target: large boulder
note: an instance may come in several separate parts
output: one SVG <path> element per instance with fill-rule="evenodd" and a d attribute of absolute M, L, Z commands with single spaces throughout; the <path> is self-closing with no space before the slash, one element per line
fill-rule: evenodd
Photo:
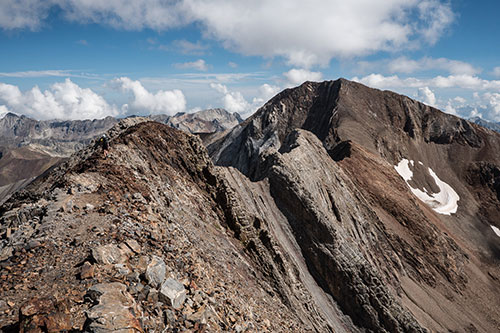
<path fill-rule="evenodd" d="M 87 295 L 96 304 L 87 311 L 88 320 L 84 331 L 97 333 L 112 332 L 130 333 L 143 331 L 139 322 L 136 316 L 140 315 L 139 309 L 131 295 L 127 291 L 127 287 L 123 284 L 116 282 L 111 283 L 104 283 L 95 285 L 89 289 Z"/>

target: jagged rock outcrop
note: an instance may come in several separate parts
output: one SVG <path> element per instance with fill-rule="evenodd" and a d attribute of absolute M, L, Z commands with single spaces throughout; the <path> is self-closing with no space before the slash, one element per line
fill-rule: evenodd
<path fill-rule="evenodd" d="M 0 315 L 3 331 L 19 330 L 19 310 L 27 300 L 52 296 L 54 307 L 63 300 L 67 301 L 69 316 L 65 325 L 71 325 L 73 330 L 108 331 L 115 329 L 117 323 L 125 323 L 124 328 L 158 331 L 188 329 L 195 331 L 312 331 L 308 312 L 303 308 L 289 310 L 280 294 L 270 286 L 271 280 L 266 278 L 245 253 L 243 244 L 232 237 L 232 230 L 226 230 L 225 208 L 217 201 L 219 179 L 200 139 L 158 123 L 144 122 L 128 127 L 126 123 L 108 132 L 111 139 L 109 154 L 105 159 L 100 149 L 90 146 L 10 198 L 1 208 L 0 251 L 4 254 L 0 261 L 0 287 L 2 298 L 9 302 Z M 165 272 L 156 268 L 160 258 L 165 264 Z M 121 301 L 106 303 L 114 298 Z M 55 308 L 44 312 L 58 312 Z M 95 289 L 103 290 L 97 295 Z"/>

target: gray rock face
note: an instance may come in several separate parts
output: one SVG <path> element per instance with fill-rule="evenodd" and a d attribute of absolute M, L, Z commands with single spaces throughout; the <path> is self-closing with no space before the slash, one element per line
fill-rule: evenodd
<path fill-rule="evenodd" d="M 180 113 L 170 117 L 166 117 L 161 115 L 157 116 L 150 116 L 153 120 L 164 123 L 172 127 L 191 133 L 210 133 L 221 132 L 232 128 L 239 124 L 242 120 L 240 116 L 236 113 L 232 114 L 225 110 L 217 108 L 218 109 L 208 109 L 193 113 Z"/>
<path fill-rule="evenodd" d="M 267 278 L 245 253 L 244 243 L 233 239 L 231 230 L 225 230 L 226 218 L 217 197 L 218 176 L 199 138 L 155 122 L 147 122 L 110 131 L 111 145 L 106 160 L 91 147 L 76 153 L 70 160 L 39 179 L 7 201 L 0 210 L 0 248 L 13 247 L 13 257 L 0 262 L 0 289 L 6 291 L 2 296 L 11 308 L 8 313 L 0 312 L 1 330 L 20 321 L 16 311 L 24 301 L 35 295 L 53 295 L 68 301 L 68 322 L 75 331 L 85 330 L 93 322 L 92 330 L 104 329 L 97 325 L 109 323 L 116 311 L 112 306 L 93 308 L 103 300 L 86 296 L 90 284 L 101 282 L 106 284 L 118 281 L 127 286 L 127 292 L 141 308 L 130 312 L 141 322 L 138 331 L 235 331 L 307 332 L 312 328 L 310 321 L 319 317 L 305 310 L 306 306 L 290 309 L 285 298 L 278 294 Z M 164 284 L 164 295 L 147 284 L 145 273 L 153 255 L 164 259 L 168 274 L 183 283 Z M 301 301 L 308 298 L 307 293 L 301 294 L 300 281 L 290 279 L 291 284 L 296 287 Z M 26 251 L 25 244 L 38 238 L 42 245 Z M 291 267 L 283 274 L 293 277 L 295 270 Z M 322 321 L 315 325 L 319 331 L 326 331 Z M 95 206 L 91 212 L 85 209 L 87 202 Z M 119 250 L 126 250 L 128 259 L 122 258 Z M 99 261 L 89 258 L 93 251 Z M 84 311 L 96 310 L 87 317 Z M 120 310 L 124 318 L 128 317 L 127 312 Z"/>
<path fill-rule="evenodd" d="M 89 297 L 97 304 L 90 308 L 87 313 L 89 321 L 84 331 L 88 332 L 99 333 L 112 332 L 133 333 L 142 331 L 140 324 L 136 316 L 140 314 L 134 300 L 128 292 L 126 286 L 120 283 L 115 282 L 113 283 L 105 283 L 96 285 L 90 288 L 88 292 Z"/>
<path fill-rule="evenodd" d="M 179 309 L 183 304 L 186 299 L 186 291 L 184 287 L 181 283 L 174 279 L 168 278 L 163 282 L 159 291 L 160 295 L 160 300 L 163 300 L 173 307 L 175 309 Z"/>
<path fill-rule="evenodd" d="M 61 121 L 54 120 L 46 121 L 38 121 L 24 116 L 20 116 L 10 113 L 0 119 L 0 204 L 10 194 L 23 187 L 45 171 L 91 143 L 95 139 L 116 125 L 122 129 L 125 124 L 131 125 L 138 122 L 154 120 L 190 133 L 201 133 L 206 134 L 228 130 L 241 122 L 239 115 L 230 113 L 223 109 L 210 109 L 192 113 L 185 113 L 172 116 L 158 115 L 147 117 L 133 117 L 121 120 L 111 117 L 93 120 Z M 121 121 L 121 125 L 117 124 Z"/>
<path fill-rule="evenodd" d="M 4 118 L 0 119 L 0 137 L 2 141 L 2 145 L 9 146 L 24 146 L 31 145 L 54 156 L 68 156 L 90 143 L 93 138 L 100 135 L 109 129 L 120 120 L 111 117 L 107 117 L 103 119 L 95 120 L 59 121 L 39 121 L 23 116 L 19 116 L 12 114 L 7 114 Z"/>
<path fill-rule="evenodd" d="M 147 280 L 149 284 L 155 288 L 159 287 L 165 279 L 166 271 L 166 266 L 164 260 L 156 256 L 152 256 L 151 260 L 147 267 L 145 275 Z"/>
<path fill-rule="evenodd" d="M 124 246 L 120 247 L 114 244 L 109 244 L 107 245 L 99 246 L 93 249 L 92 250 L 92 255 L 96 262 L 100 264 L 121 264 L 126 262 L 128 258 L 129 254 L 127 250 L 123 247 Z"/>

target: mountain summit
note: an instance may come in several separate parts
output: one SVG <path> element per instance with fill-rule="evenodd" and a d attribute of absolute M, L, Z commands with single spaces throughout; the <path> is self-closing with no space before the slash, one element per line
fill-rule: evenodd
<path fill-rule="evenodd" d="M 0 209 L 0 320 L 3 331 L 139 331 L 334 332 L 422 332 L 430 331 L 493 332 L 499 328 L 500 246 L 500 152 L 500 135 L 395 93 L 373 89 L 342 79 L 319 83 L 308 82 L 278 94 L 249 119 L 211 140 L 207 150 L 198 138 L 154 121 L 118 126 L 109 132 L 109 154 L 104 156 L 100 147 L 89 145 L 9 199 Z"/>
<path fill-rule="evenodd" d="M 223 138 L 209 146 L 210 154 L 217 165 L 235 167 L 227 169 L 238 181 L 234 186 L 259 183 L 268 184 L 272 200 L 286 218 L 286 226 L 315 279 L 322 287 L 358 325 L 374 330 L 407 331 L 397 314 L 390 310 L 395 303 L 409 310 L 422 327 L 438 331 L 467 330 L 469 326 L 487 332 L 498 328 L 498 298 L 494 286 L 499 284 L 500 224 L 500 152 L 500 135 L 464 120 L 392 92 L 373 89 L 344 79 L 319 83 L 307 82 L 299 87 L 285 90 L 273 98 L 253 116 L 235 128 Z M 394 296 L 394 302 L 382 304 L 368 295 L 379 287 L 367 282 L 374 279 L 390 289 L 382 294 Z M 355 279 L 352 272 L 360 270 L 374 274 L 355 283 L 358 289 L 349 291 L 349 286 Z M 436 309 L 435 304 L 441 304 L 446 310 Z M 257 205 L 262 195 L 254 195 Z M 249 211 L 266 212 L 256 208 Z M 262 219 L 272 220 L 272 215 Z"/>

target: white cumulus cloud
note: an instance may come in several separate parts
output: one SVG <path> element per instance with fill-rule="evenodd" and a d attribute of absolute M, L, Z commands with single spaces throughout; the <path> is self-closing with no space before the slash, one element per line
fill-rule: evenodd
<path fill-rule="evenodd" d="M 231 112 L 237 112 L 241 114 L 246 113 L 250 111 L 250 105 L 243 96 L 240 92 L 232 92 L 228 90 L 227 86 L 219 83 L 211 83 L 209 86 L 218 92 L 223 95 L 223 103 L 225 109 Z"/>
<path fill-rule="evenodd" d="M 187 14 L 183 9 L 183 1 L 159 0 L 108 0 L 104 1 L 100 0 L 46 0 L 49 2 L 56 3 L 61 9 L 63 14 L 68 20 L 83 23 L 90 23 L 105 24 L 116 28 L 128 30 L 138 30 L 146 28 L 150 28 L 156 30 L 164 30 L 181 25 L 186 23 L 189 18 Z"/>
<path fill-rule="evenodd" d="M 284 76 L 287 80 L 290 85 L 293 86 L 301 84 L 306 81 L 320 81 L 322 77 L 322 73 L 320 72 L 313 72 L 306 69 L 294 69 L 296 68 L 292 69 L 287 72 L 283 73 Z"/>
<path fill-rule="evenodd" d="M 334 57 L 341 57 L 366 54 L 378 51 L 406 47 L 419 39 L 433 44 L 453 20 L 454 16 L 450 8 L 449 4 L 435 0 L 426 1 L 404 0 L 373 1 L 369 0 L 334 1 L 312 0 L 306 2 L 297 0 L 282 0 L 253 2 L 228 0 L 186 0 L 189 11 L 206 26 L 207 32 L 210 36 L 223 42 L 226 47 L 247 55 L 284 56 L 291 65 L 306 67 L 316 64 L 325 65 Z"/>
<path fill-rule="evenodd" d="M 475 93 L 472 101 L 468 101 L 461 97 L 456 97 L 447 101 L 445 108 L 445 112 L 451 113 L 467 119 L 473 117 L 478 116 L 486 120 L 497 122 L 500 122 L 500 93 L 492 92 L 488 92 L 481 94 Z"/>
<path fill-rule="evenodd" d="M 251 102 L 247 101 L 241 92 L 237 91 L 232 91 L 227 88 L 227 86 L 220 83 L 211 83 L 210 87 L 218 92 L 222 95 L 222 102 L 225 109 L 231 112 L 237 112 L 244 118 L 248 117 L 278 92 L 282 89 L 280 87 L 267 84 L 263 84 L 254 91 L 255 96 Z"/>
<path fill-rule="evenodd" d="M 418 88 L 418 98 L 422 100 L 425 104 L 435 107 L 436 107 L 436 97 L 433 91 L 428 87 Z"/>
<path fill-rule="evenodd" d="M 0 105 L 0 119 L 4 117 L 6 114 L 10 112 L 5 105 Z"/>
<path fill-rule="evenodd" d="M 2 0 L 0 3 L 0 27 L 8 30 L 12 29 L 27 28 L 33 30 L 38 29 L 48 14 L 48 11 L 54 3 L 53 1 L 25 0 Z"/>
<path fill-rule="evenodd" d="M 68 79 L 63 82 L 55 83 L 47 90 L 41 91 L 37 85 L 30 90 L 23 92 L 16 86 L 3 83 L 0 83 L 0 101 L 9 109 L 16 113 L 26 115 L 38 119 L 89 119 L 102 118 L 106 116 L 117 116 L 119 113 L 116 107 L 108 104 L 105 99 L 88 88 L 82 88 Z"/>
<path fill-rule="evenodd" d="M 232 0 L 60 0 L 2 0 L 0 4 L 0 27 L 5 29 L 24 28 L 36 29 L 41 25 L 52 7 L 58 6 L 62 16 L 68 20 L 83 23 L 105 24 L 119 29 L 138 30 L 148 28 L 161 31 L 194 23 L 202 30 L 204 36 L 220 41 L 225 48 L 244 54 L 268 57 L 282 56 L 293 66 L 308 68 L 314 65 L 327 65 L 332 58 L 357 56 L 382 51 L 418 47 L 425 43 L 432 44 L 436 42 L 453 21 L 455 16 L 447 0 L 387 0 L 383 1 L 363 0 L 311 0 L 307 1 L 295 0 L 254 1 Z"/>
<path fill-rule="evenodd" d="M 114 79 L 113 83 L 125 92 L 130 92 L 133 94 L 133 98 L 130 103 L 124 106 L 124 111 L 131 113 L 136 112 L 142 114 L 145 112 L 152 114 L 165 114 L 172 115 L 179 112 L 184 112 L 186 109 L 186 100 L 182 91 L 177 89 L 169 91 L 160 90 L 155 93 L 151 93 L 142 85 L 140 81 L 135 81 L 125 77 Z"/>

